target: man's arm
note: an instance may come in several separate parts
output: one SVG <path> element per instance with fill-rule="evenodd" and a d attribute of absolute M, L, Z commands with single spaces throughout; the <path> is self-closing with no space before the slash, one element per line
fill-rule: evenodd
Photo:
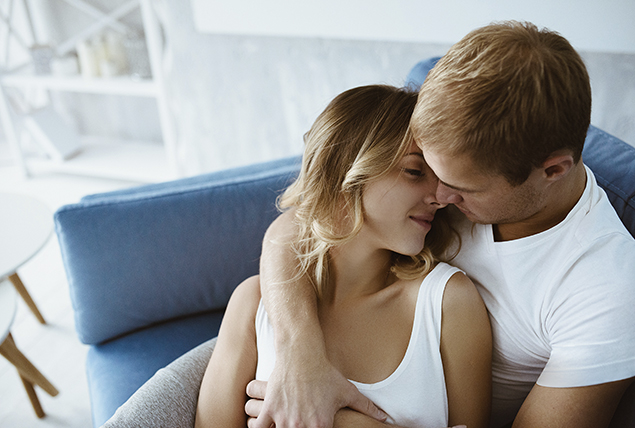
<path fill-rule="evenodd" d="M 292 211 L 287 211 L 274 221 L 265 235 L 260 267 L 261 290 L 265 307 L 275 332 L 276 342 L 276 363 L 266 388 L 266 397 L 259 417 L 253 426 L 257 428 L 269 428 L 273 421 L 278 428 L 292 427 L 331 427 L 335 413 L 341 408 L 349 407 L 382 421 L 386 417 L 371 401 L 364 396 L 333 367 L 328 360 L 322 331 L 318 321 L 316 296 L 308 279 L 302 277 L 295 279 L 298 263 L 295 255 L 289 244 L 297 233 Z"/>
<path fill-rule="evenodd" d="M 349 408 L 341 408 L 336 414 L 334 418 L 333 428 L 403 428 L 396 425 L 385 423 Z M 246 406 L 246 414 L 251 417 L 248 421 L 248 428 L 255 428 L 256 419 L 260 412 L 262 405 L 262 401 L 256 400 L 250 400 Z M 450 428 L 467 428 L 467 425 L 458 425 Z M 253 392 L 257 395 L 257 392 Z"/>
<path fill-rule="evenodd" d="M 535 385 L 523 404 L 513 424 L 513 428 L 526 428 L 539 426 L 547 428 L 552 427 L 565 428 L 569 427 L 582 428 L 597 428 L 608 427 L 615 411 L 624 392 L 635 378 L 625 380 L 585 387 L 567 388 L 551 388 Z"/>

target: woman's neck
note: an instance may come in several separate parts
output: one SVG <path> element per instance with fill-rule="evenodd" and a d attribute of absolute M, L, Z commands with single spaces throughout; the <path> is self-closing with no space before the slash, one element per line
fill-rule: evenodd
<path fill-rule="evenodd" d="M 392 260 L 392 254 L 389 250 L 375 248 L 357 237 L 350 242 L 331 249 L 330 279 L 328 288 L 324 295 L 324 300 L 332 304 L 342 301 L 370 295 L 380 291 L 394 281 L 393 275 L 390 271 Z"/>

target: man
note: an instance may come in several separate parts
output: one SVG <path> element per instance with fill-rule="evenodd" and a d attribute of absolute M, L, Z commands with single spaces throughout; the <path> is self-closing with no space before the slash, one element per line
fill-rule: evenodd
<path fill-rule="evenodd" d="M 492 428 L 513 423 L 513 427 L 607 427 L 619 401 L 635 375 L 635 297 L 635 244 L 580 157 L 590 120 L 591 93 L 588 75 L 580 56 L 561 35 L 531 25 L 511 22 L 491 25 L 473 31 L 448 51 L 426 78 L 410 125 L 428 164 L 438 178 L 437 200 L 457 207 L 456 225 L 463 243 L 453 263 L 466 271 L 476 284 L 489 310 L 494 339 Z M 287 213 L 282 215 L 272 226 L 264 242 L 261 278 L 264 301 L 276 332 L 278 364 L 267 386 L 265 402 L 251 401 L 247 407 L 248 413 L 261 416 L 249 422 L 252 427 L 285 426 L 330 426 L 335 415 L 335 426 L 370 426 L 381 423 L 382 414 L 334 370 L 326 358 L 310 286 L 301 279 L 288 284 L 293 275 L 294 258 L 284 239 L 295 232 Z M 248 389 L 252 398 L 264 396 L 264 384 L 252 383 Z"/>

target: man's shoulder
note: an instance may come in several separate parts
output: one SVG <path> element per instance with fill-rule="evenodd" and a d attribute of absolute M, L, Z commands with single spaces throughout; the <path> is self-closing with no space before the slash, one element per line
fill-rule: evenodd
<path fill-rule="evenodd" d="M 580 217 L 579 223 L 575 226 L 575 235 L 582 245 L 594 248 L 597 250 L 597 246 L 619 247 L 631 254 L 635 257 L 635 240 L 623 223 L 612 206 L 605 192 L 598 187 L 598 194 L 589 206 Z"/>

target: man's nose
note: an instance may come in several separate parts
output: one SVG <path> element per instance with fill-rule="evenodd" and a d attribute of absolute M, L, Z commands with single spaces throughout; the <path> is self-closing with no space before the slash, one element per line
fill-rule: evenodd
<path fill-rule="evenodd" d="M 422 196 L 424 202 L 430 205 L 434 205 L 438 209 L 444 208 L 447 204 L 447 203 L 440 201 L 438 198 L 437 190 L 438 186 L 438 179 L 434 183 L 430 183 L 424 191 Z"/>
<path fill-rule="evenodd" d="M 436 197 L 439 203 L 446 205 L 451 204 L 456 204 L 462 201 L 463 199 L 455 190 L 450 188 L 439 182 L 437 188 Z"/>

